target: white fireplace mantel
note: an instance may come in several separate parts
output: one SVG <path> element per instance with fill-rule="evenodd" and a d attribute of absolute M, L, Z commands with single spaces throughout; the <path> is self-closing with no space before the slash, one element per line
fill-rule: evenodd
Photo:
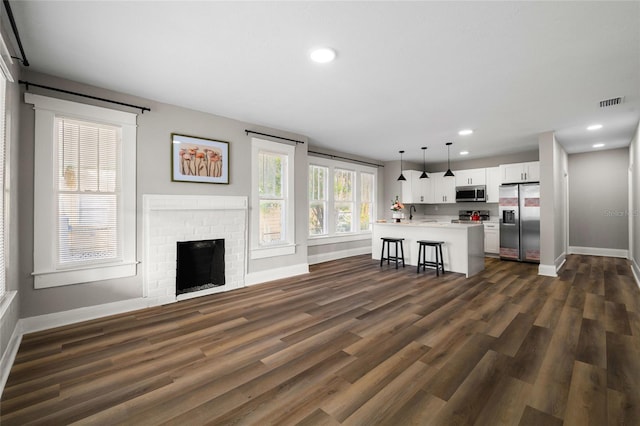
<path fill-rule="evenodd" d="M 248 198 L 243 196 L 174 195 L 143 194 L 143 240 L 144 244 L 143 263 L 143 296 L 149 298 L 157 298 L 159 303 L 167 303 L 204 295 L 227 291 L 245 286 L 246 257 L 247 245 Z M 201 291 L 176 296 L 176 242 L 225 238 L 225 285 Z"/>

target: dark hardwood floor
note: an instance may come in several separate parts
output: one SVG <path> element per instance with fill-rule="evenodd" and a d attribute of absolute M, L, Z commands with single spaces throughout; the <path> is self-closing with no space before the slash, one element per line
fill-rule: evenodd
<path fill-rule="evenodd" d="M 117 424 L 148 425 L 250 424 L 351 425 L 640 425 L 640 293 L 625 259 L 570 255 L 558 278 L 537 276 L 537 266 L 487 259 L 485 272 L 466 280 L 461 274 L 448 273 L 436 279 L 434 272 L 416 274 L 414 267 L 396 270 L 363 256 L 313 266 L 309 275 L 25 335 L 1 399 L 1 425 Z"/>

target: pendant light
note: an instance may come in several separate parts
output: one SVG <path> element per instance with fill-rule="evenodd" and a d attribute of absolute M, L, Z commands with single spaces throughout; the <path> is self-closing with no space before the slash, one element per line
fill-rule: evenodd
<path fill-rule="evenodd" d="M 397 180 L 400 181 L 406 181 L 406 179 L 403 174 L 402 161 L 402 154 L 406 151 L 402 150 L 401 150 L 399 151 L 400 155 L 400 163 L 401 173 Z"/>
<path fill-rule="evenodd" d="M 443 175 L 446 177 L 454 177 L 454 175 L 450 168 L 450 158 L 449 153 L 450 145 L 452 145 L 452 142 L 447 142 L 446 145 L 447 145 L 448 157 L 448 168 L 445 174 Z"/>
<path fill-rule="evenodd" d="M 423 147 L 421 148 L 423 151 L 423 171 L 419 178 L 420 179 L 429 178 L 428 174 L 426 172 L 426 151 L 427 147 Z"/>

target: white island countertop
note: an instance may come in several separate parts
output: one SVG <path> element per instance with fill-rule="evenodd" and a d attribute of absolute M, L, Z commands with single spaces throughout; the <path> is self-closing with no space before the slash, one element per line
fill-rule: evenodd
<path fill-rule="evenodd" d="M 484 227 L 479 223 L 461 223 L 410 221 L 405 222 L 373 223 L 372 248 L 372 258 L 377 260 L 381 258 L 382 243 L 380 239 L 384 237 L 399 238 L 404 238 L 403 244 L 406 264 L 416 266 L 418 258 L 418 240 L 432 240 L 445 242 L 442 247 L 445 267 L 445 271 L 462 273 L 469 277 L 484 270 Z M 435 260 L 432 254 L 433 250 L 427 248 L 427 259 Z"/>

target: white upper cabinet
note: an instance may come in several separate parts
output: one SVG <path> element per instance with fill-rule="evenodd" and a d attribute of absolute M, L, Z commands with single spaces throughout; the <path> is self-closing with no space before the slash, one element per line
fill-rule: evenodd
<path fill-rule="evenodd" d="M 502 184 L 509 183 L 536 182 L 540 180 L 540 166 L 538 161 L 533 162 L 517 163 L 500 165 L 500 176 Z"/>
<path fill-rule="evenodd" d="M 486 168 L 478 168 L 476 169 L 471 169 L 454 171 L 455 179 L 455 185 L 457 186 L 486 185 Z"/>
<path fill-rule="evenodd" d="M 437 204 L 456 203 L 456 181 L 455 177 L 445 177 L 443 172 L 439 173 L 433 173 L 429 174 L 432 187 L 432 196 L 430 199 L 429 203 Z"/>
<path fill-rule="evenodd" d="M 420 204 L 429 203 L 428 199 L 430 190 L 430 184 L 429 179 L 420 179 L 421 171 L 411 170 L 406 170 L 402 172 L 406 179 L 406 181 L 402 181 L 402 197 L 401 201 L 405 204 Z"/>
<path fill-rule="evenodd" d="M 486 202 L 491 203 L 499 203 L 499 188 L 501 183 L 500 176 L 500 168 L 496 166 L 497 167 L 491 167 L 486 169 Z"/>

